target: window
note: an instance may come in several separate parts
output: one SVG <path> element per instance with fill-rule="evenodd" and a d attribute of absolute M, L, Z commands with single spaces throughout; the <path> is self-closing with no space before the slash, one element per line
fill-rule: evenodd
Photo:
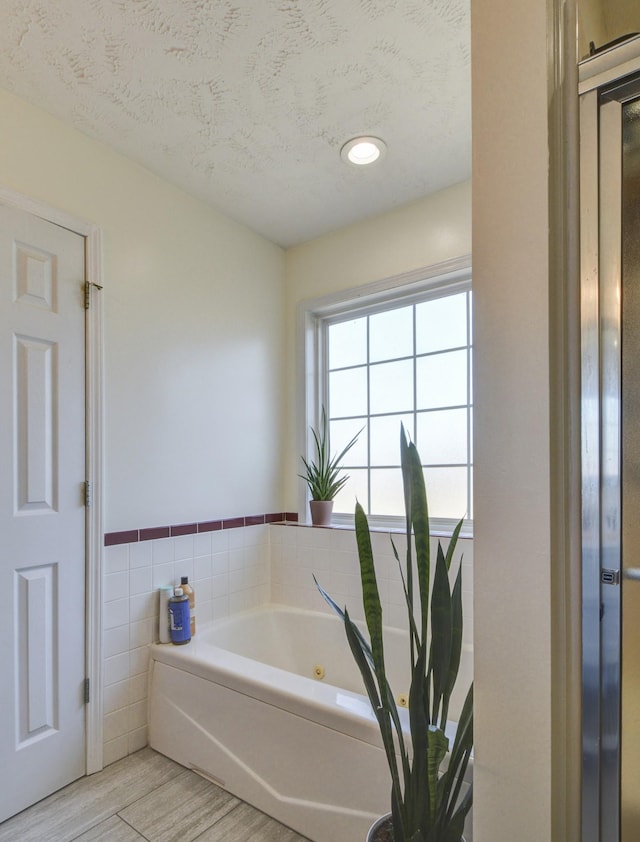
<path fill-rule="evenodd" d="M 471 283 L 469 262 L 464 268 L 437 272 L 438 266 L 409 283 L 392 284 L 382 292 L 379 285 L 369 296 L 358 289 L 357 298 L 321 302 L 307 311 L 307 326 L 314 336 L 314 376 L 306 379 L 315 385 L 314 411 L 323 404 L 328 414 L 332 454 L 338 452 L 361 429 L 357 443 L 346 455 L 343 465 L 350 478 L 334 502 L 334 519 L 341 522 L 352 518 L 356 498 L 363 506 L 371 521 L 389 524 L 404 514 L 399 444 L 401 423 L 417 446 L 424 464 L 431 519 L 436 527 L 448 529 L 461 518 L 472 519 Z"/>

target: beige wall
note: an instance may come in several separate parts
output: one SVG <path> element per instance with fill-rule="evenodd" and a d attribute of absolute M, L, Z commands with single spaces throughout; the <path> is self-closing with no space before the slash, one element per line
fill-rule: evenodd
<path fill-rule="evenodd" d="M 578 0 L 578 23 L 579 45 L 578 53 L 580 58 L 584 58 L 589 52 L 589 44 L 592 40 L 597 47 L 630 33 L 640 31 L 640 18 L 637 0 Z"/>
<path fill-rule="evenodd" d="M 475 758 L 474 840 L 481 842 L 517 839 L 521 842 L 549 842 L 552 838 L 551 584 L 553 579 L 550 542 L 549 243 L 548 4 L 508 0 L 472 0 L 473 143 L 473 192 L 475 464 L 474 594 Z"/>
<path fill-rule="evenodd" d="M 299 302 L 350 289 L 444 261 L 471 254 L 471 183 L 464 182 L 394 211 L 346 228 L 287 251 L 285 260 L 286 270 L 286 323 L 287 359 L 286 380 L 288 384 L 287 426 L 284 479 L 285 509 L 295 511 L 297 504 L 297 475 L 300 470 L 297 448 L 296 381 L 296 309 Z"/>
<path fill-rule="evenodd" d="M 609 39 L 608 32 L 605 21 L 604 12 L 601 0 L 579 0 L 578 7 L 578 52 L 579 58 L 584 58 L 589 55 L 589 45 L 592 40 L 597 46 L 606 43 Z"/>
<path fill-rule="evenodd" d="M 282 405 L 283 257 L 282 250 L 96 142 L 7 93 L 0 90 L 0 184 L 98 225 L 103 229 L 106 381 L 106 531 L 119 530 L 281 510 L 280 490 Z"/>

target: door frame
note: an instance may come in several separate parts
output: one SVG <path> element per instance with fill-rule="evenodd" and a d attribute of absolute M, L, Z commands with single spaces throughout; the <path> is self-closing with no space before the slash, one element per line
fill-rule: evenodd
<path fill-rule="evenodd" d="M 83 237 L 85 241 L 85 280 L 89 285 L 90 305 L 85 311 L 85 436 L 86 446 L 85 479 L 89 484 L 88 504 L 86 508 L 85 533 L 86 548 L 85 555 L 85 676 L 89 683 L 89 700 L 86 705 L 85 736 L 86 775 L 103 769 L 102 585 L 103 555 L 103 473 L 104 423 L 103 368 L 103 312 L 101 290 L 104 285 L 102 258 L 102 232 L 98 226 L 0 185 L 0 203 L 26 212 L 67 229 Z"/>

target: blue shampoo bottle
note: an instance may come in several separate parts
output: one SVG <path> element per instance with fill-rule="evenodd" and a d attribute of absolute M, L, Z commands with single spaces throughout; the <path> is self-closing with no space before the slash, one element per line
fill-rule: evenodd
<path fill-rule="evenodd" d="M 174 589 L 174 594 L 169 600 L 170 631 L 171 643 L 181 645 L 191 641 L 189 597 L 180 586 Z"/>

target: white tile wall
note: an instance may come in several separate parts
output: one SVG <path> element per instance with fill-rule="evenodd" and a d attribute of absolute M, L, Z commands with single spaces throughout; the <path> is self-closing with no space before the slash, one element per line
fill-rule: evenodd
<path fill-rule="evenodd" d="M 313 575 L 340 605 L 346 605 L 354 619 L 363 619 L 359 570 L 354 530 L 345 529 L 318 529 L 294 525 L 269 524 L 106 547 L 104 551 L 104 760 L 105 766 L 147 744 L 147 691 L 148 645 L 158 638 L 158 588 L 178 583 L 185 574 L 196 591 L 196 622 L 202 623 L 271 601 L 321 611 L 330 611 L 314 584 Z M 372 543 L 385 624 L 403 627 L 405 622 L 404 596 L 388 533 L 372 533 Z M 463 558 L 463 599 L 466 644 L 472 646 L 473 543 L 468 538 L 459 542 Z M 393 536 L 400 558 L 404 558 L 405 540 L 401 533 Z"/>
<path fill-rule="evenodd" d="M 147 674 L 150 644 L 158 639 L 158 587 L 179 583 L 181 576 L 187 575 L 196 592 L 196 619 L 201 623 L 269 601 L 269 527 L 264 525 L 104 547 L 103 675 L 104 679 L 104 761 L 106 765 L 144 746 L 147 741 Z"/>
<path fill-rule="evenodd" d="M 306 527 L 275 524 L 271 526 L 271 601 L 322 611 L 332 611 L 317 590 L 313 578 L 314 573 L 320 585 L 342 608 L 346 605 L 353 619 L 363 619 L 359 565 L 354 530 L 342 529 L 317 529 Z M 372 532 L 371 539 L 385 625 L 403 628 L 406 624 L 406 609 L 404 592 L 392 546 L 390 532 Z M 473 645 L 473 543 L 471 539 L 459 539 L 456 559 L 462 558 L 464 629 L 464 644 Z M 406 548 L 406 539 L 403 533 L 394 533 L 392 537 L 400 559 L 404 563 Z M 438 540 L 433 538 L 431 550 L 434 560 Z M 458 570 L 454 562 L 451 572 L 452 581 Z M 445 537 L 442 541 L 445 552 L 449 541 Z"/>

